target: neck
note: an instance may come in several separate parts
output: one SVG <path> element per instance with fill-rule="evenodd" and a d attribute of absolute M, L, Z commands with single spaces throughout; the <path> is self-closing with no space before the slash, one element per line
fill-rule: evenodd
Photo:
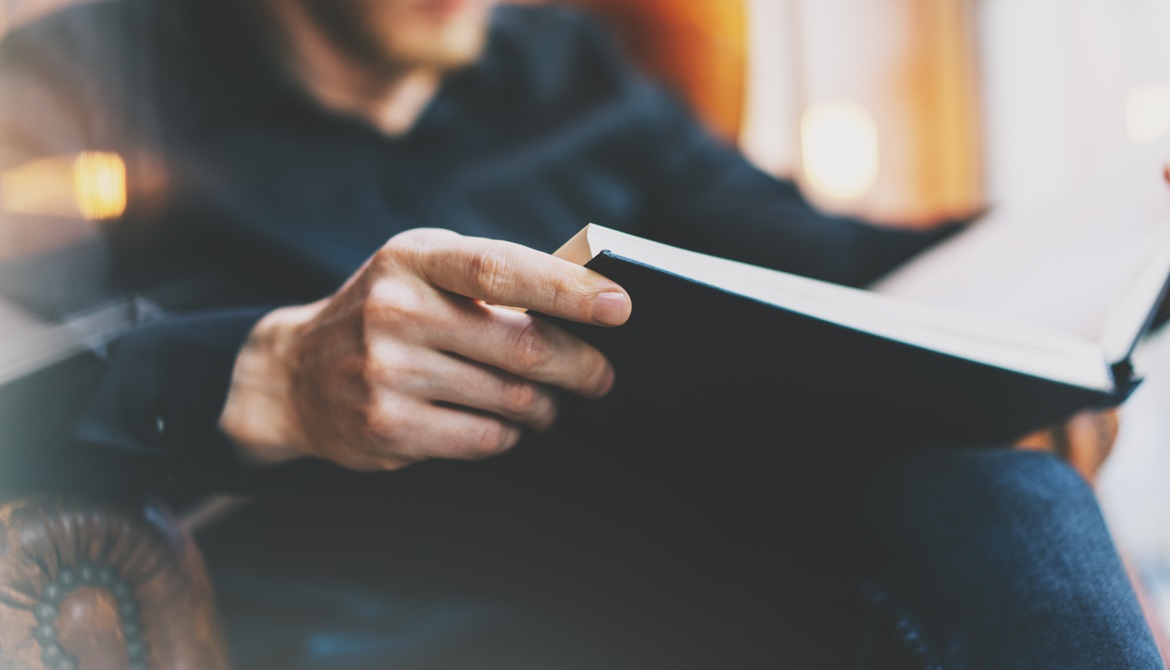
<path fill-rule="evenodd" d="M 362 61 L 338 46 L 315 22 L 300 3 L 281 0 L 263 0 L 260 4 L 273 28 L 272 48 L 289 74 L 310 96 L 325 108 L 344 115 L 356 117 L 368 123 L 387 135 L 400 135 L 410 130 L 437 92 L 442 78 L 442 72 L 433 68 L 404 65 L 400 68 L 372 65 Z"/>

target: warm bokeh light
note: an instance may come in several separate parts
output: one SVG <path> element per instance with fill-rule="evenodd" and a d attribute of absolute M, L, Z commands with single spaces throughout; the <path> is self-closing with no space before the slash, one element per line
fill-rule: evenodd
<path fill-rule="evenodd" d="M 104 220 L 116 218 L 124 212 L 127 199 L 125 164 L 119 154 L 108 152 L 84 152 L 78 155 L 49 157 L 28 162 L 0 173 L 0 209 L 13 213 L 40 216 Z"/>
<path fill-rule="evenodd" d="M 872 115 L 861 105 L 849 102 L 825 102 L 814 105 L 803 114 L 801 121 L 802 162 L 805 176 L 810 186 L 823 196 L 838 200 L 850 200 L 866 194 L 876 181 L 879 163 L 877 127 Z"/>
<path fill-rule="evenodd" d="M 1140 144 L 1153 142 L 1170 131 L 1170 85 L 1146 85 L 1133 88 L 1128 94 L 1126 107 L 1127 131 L 1130 141 Z"/>
<path fill-rule="evenodd" d="M 83 217 L 89 220 L 100 220 L 116 218 L 124 212 L 126 205 L 126 172 L 124 162 L 118 154 L 107 152 L 83 152 L 76 160 L 74 166 L 74 183 L 77 205 Z"/>
<path fill-rule="evenodd" d="M 0 172 L 0 208 L 9 213 L 42 216 L 75 218 L 79 215 L 74 185 L 74 168 L 75 156 L 66 157 L 56 156 L 31 161 Z"/>

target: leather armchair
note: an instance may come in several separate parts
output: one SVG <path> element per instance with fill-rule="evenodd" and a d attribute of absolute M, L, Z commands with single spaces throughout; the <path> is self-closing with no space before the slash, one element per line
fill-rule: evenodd
<path fill-rule="evenodd" d="M 99 670 L 156 668 L 214 670 L 229 668 L 226 650 L 216 617 L 212 590 L 199 553 L 189 534 L 159 503 L 134 503 L 42 494 L 0 503 L 0 667 Z"/>

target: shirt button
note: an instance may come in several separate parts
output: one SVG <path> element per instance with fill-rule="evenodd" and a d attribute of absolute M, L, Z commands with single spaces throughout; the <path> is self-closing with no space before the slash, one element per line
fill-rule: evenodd
<path fill-rule="evenodd" d="M 165 434 L 167 429 L 166 423 L 164 419 L 161 415 L 156 414 L 149 419 L 146 423 L 145 429 L 146 437 L 150 442 L 159 442 Z"/>

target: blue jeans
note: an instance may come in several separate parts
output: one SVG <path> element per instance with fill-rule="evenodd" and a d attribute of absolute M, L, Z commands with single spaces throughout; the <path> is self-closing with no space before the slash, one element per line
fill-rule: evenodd
<path fill-rule="evenodd" d="M 1071 468 L 1048 455 L 1000 451 L 922 455 L 878 473 L 870 482 L 861 519 L 872 577 L 865 588 L 867 598 L 894 628 L 902 647 L 937 668 L 1161 668 L 1163 664 L 1090 488 Z"/>
<path fill-rule="evenodd" d="M 549 449 L 481 464 L 417 466 L 392 476 L 341 476 L 316 488 L 259 502 L 202 538 L 238 666 L 249 668 L 706 668 L 1029 668 L 1162 668 L 1156 648 L 1089 487 L 1070 468 L 1050 456 L 999 449 L 922 454 L 836 478 L 832 470 L 774 473 L 704 484 L 697 478 L 680 487 L 649 485 L 645 471 L 610 466 L 605 475 Z"/>

